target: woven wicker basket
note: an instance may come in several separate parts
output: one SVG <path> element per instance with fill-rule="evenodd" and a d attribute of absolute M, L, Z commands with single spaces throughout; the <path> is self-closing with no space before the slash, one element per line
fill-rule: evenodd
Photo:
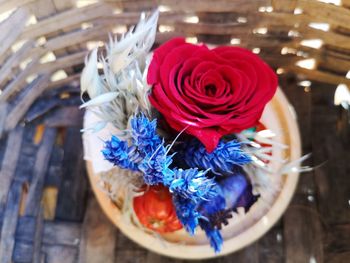
<path fill-rule="evenodd" d="M 112 1 L 76 0 L 1 0 L 0 5 L 0 108 L 0 156 L 1 166 L 0 201 L 1 223 L 0 262 L 39 262 L 45 256 L 47 262 L 53 262 L 58 250 L 51 246 L 66 247 L 66 259 L 58 262 L 74 262 L 78 256 L 81 244 L 73 241 L 80 237 L 81 224 L 83 220 L 86 188 L 71 198 L 82 182 L 64 174 L 85 174 L 75 168 L 78 162 L 82 166 L 81 158 L 74 159 L 78 150 L 62 157 L 60 151 L 67 148 L 80 136 L 81 114 L 77 109 L 80 75 L 87 52 L 107 40 L 109 32 L 120 34 L 128 30 L 128 26 L 136 23 L 141 11 L 149 11 L 158 7 L 161 12 L 156 43 L 161 43 L 175 36 L 185 36 L 190 41 L 243 46 L 253 50 L 269 63 L 281 76 L 285 74 L 297 74 L 306 93 L 312 80 L 333 84 L 350 84 L 349 74 L 350 66 L 350 0 L 324 2 L 313 0 L 233 0 L 116 0 Z M 89 256 L 80 254 L 79 262 L 88 262 Z M 62 162 L 54 162 L 59 157 L 68 165 L 62 168 Z M 60 178 L 54 177 L 58 170 L 64 175 Z M 21 160 L 23 154 L 28 154 L 28 161 Z M 50 111 L 58 106 L 59 111 Z M 27 229 L 34 229 L 30 234 Z"/>

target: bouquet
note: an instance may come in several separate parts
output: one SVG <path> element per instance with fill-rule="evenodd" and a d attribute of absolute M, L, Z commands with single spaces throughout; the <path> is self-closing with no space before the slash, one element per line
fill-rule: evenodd
<path fill-rule="evenodd" d="M 111 36 L 104 55 L 98 56 L 98 49 L 93 50 L 87 59 L 81 78 L 82 108 L 87 108 L 87 114 L 94 115 L 95 122 L 85 127 L 84 132 L 96 137 L 105 129 L 109 130 L 108 139 L 103 139 L 99 153 L 95 157 L 106 170 L 100 178 L 101 186 L 114 202 L 121 207 L 123 213 L 130 221 L 147 231 L 162 234 L 185 229 L 190 236 L 203 229 L 214 251 L 219 253 L 223 244 L 222 232 L 227 224 L 240 214 L 246 214 L 256 202 L 267 202 L 277 191 L 283 174 L 294 165 L 278 159 L 272 155 L 273 149 L 288 147 L 273 140 L 274 134 L 259 121 L 266 105 L 273 97 L 279 84 L 276 74 L 259 56 L 244 48 L 229 46 L 210 48 L 204 44 L 187 44 L 184 38 L 174 38 L 151 51 L 156 36 L 158 15 L 157 11 L 147 18 L 143 13 L 138 24 L 119 38 Z M 277 170 L 270 166 L 271 161 L 281 163 Z"/>

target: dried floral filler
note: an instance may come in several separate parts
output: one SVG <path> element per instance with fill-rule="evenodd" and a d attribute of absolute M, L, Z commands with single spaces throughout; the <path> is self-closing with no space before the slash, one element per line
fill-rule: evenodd
<path fill-rule="evenodd" d="M 106 47 L 106 56 L 98 56 L 97 49 L 93 50 L 86 62 L 81 78 L 81 90 L 84 101 L 83 107 L 100 119 L 91 127 L 86 127 L 85 132 L 97 133 L 108 125 L 112 125 L 116 132 L 106 141 L 100 155 L 116 167 L 113 173 L 102 177 L 102 181 L 109 186 L 110 197 L 115 200 L 124 192 L 123 212 L 128 212 L 145 231 L 152 231 L 160 234 L 184 229 L 192 236 L 200 229 L 204 231 L 216 253 L 221 250 L 223 243 L 221 232 L 240 208 L 247 213 L 253 204 L 260 201 L 264 191 L 272 191 L 269 175 L 280 176 L 280 173 L 270 171 L 267 164 L 274 159 L 271 153 L 274 142 L 266 137 L 263 142 L 259 142 L 257 134 L 267 129 L 259 122 L 265 106 L 273 97 L 278 84 L 276 74 L 260 57 L 241 47 L 225 46 L 209 48 L 204 44 L 189 44 L 182 38 L 171 39 L 150 52 L 155 40 L 158 16 L 158 11 L 148 18 L 143 14 L 138 24 L 120 37 L 111 37 Z M 98 71 L 98 64 L 102 65 L 102 70 Z"/>

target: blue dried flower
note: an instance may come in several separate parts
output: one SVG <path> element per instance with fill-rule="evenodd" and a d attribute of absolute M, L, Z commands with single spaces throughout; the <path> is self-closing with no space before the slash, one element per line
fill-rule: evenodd
<path fill-rule="evenodd" d="M 153 151 L 148 153 L 139 165 L 139 169 L 143 172 L 144 176 L 145 183 L 149 185 L 155 185 L 160 183 L 164 184 L 164 178 L 171 178 L 167 180 L 171 180 L 173 173 L 169 167 L 172 162 L 172 156 L 166 156 L 166 149 L 162 142 L 154 152 Z"/>
<path fill-rule="evenodd" d="M 218 184 L 222 191 L 222 194 L 226 201 L 227 208 L 235 210 L 239 207 L 243 207 L 247 212 L 253 204 L 259 199 L 259 195 L 254 195 L 252 191 L 252 186 L 244 175 L 243 169 L 239 168 L 234 176 L 231 176 L 221 179 Z"/>
<path fill-rule="evenodd" d="M 173 161 L 173 155 L 167 155 L 168 150 L 164 143 L 157 134 L 156 127 L 156 121 L 151 121 L 143 114 L 132 119 L 131 123 L 132 131 L 132 141 L 133 145 L 130 148 L 127 143 L 120 140 L 116 137 L 112 136 L 111 140 L 105 143 L 105 149 L 102 151 L 106 159 L 110 161 L 114 164 L 126 169 L 138 170 L 143 173 L 145 183 L 149 185 L 163 184 L 168 187 L 173 194 L 173 200 L 177 215 L 179 219 L 187 231 L 193 235 L 200 220 L 209 223 L 208 219 L 201 213 L 209 211 L 199 211 L 199 204 L 206 202 L 211 204 L 210 200 L 218 195 L 217 191 L 220 190 L 213 178 L 206 177 L 208 170 L 202 171 L 195 167 L 186 170 L 169 168 Z M 214 229 L 209 229 L 206 223 L 202 223 L 202 227 L 206 232 L 213 247 L 218 251 L 221 246 L 221 235 Z M 214 206 L 218 208 L 225 205 L 225 200 Z"/>
<path fill-rule="evenodd" d="M 186 198 L 191 199 L 195 204 L 201 200 L 207 200 L 212 197 L 216 195 L 213 187 L 216 184 L 212 178 L 208 178 L 206 175 L 208 171 L 200 171 L 196 168 L 186 169 L 188 170 L 178 169 L 173 169 L 174 175 L 173 179 L 169 185 L 170 192 L 176 193 Z"/>
<path fill-rule="evenodd" d="M 120 167 L 124 169 L 129 169 L 135 171 L 139 170 L 138 169 L 137 163 L 141 161 L 141 158 L 138 153 L 135 147 L 128 147 L 127 142 L 121 140 L 115 136 L 112 136 L 111 140 L 105 142 L 105 147 L 102 151 L 103 156 L 104 154 L 105 159 L 109 161 L 115 165 Z"/>
<path fill-rule="evenodd" d="M 250 156 L 241 149 L 241 143 L 236 140 L 233 140 L 228 142 L 220 141 L 216 149 L 212 152 L 208 153 L 203 145 L 197 140 L 193 140 L 185 147 L 184 152 L 184 159 L 187 164 L 191 167 L 197 167 L 204 170 L 211 169 L 211 172 L 218 175 L 227 174 L 235 174 L 235 167 L 244 165 L 252 161 Z"/>
<path fill-rule="evenodd" d="M 226 208 L 226 201 L 221 188 L 219 185 L 216 185 L 212 188 L 214 188 L 216 195 L 209 200 L 202 200 L 202 201 L 199 205 L 198 210 L 203 216 L 208 217 L 212 214 L 217 212 Z"/>
<path fill-rule="evenodd" d="M 247 212 L 248 212 L 252 206 L 260 197 L 260 195 L 254 195 L 252 191 L 252 186 L 250 183 L 238 200 L 233 209 L 233 211 L 237 211 L 238 206 L 239 207 L 243 207 L 246 213 Z"/>
<path fill-rule="evenodd" d="M 212 226 L 207 220 L 201 219 L 199 222 L 200 227 L 204 230 L 210 242 L 211 247 L 214 248 L 215 252 L 217 253 L 221 251 L 223 242 L 223 239 L 219 230 Z"/>
<path fill-rule="evenodd" d="M 180 221 L 186 230 L 190 235 L 194 235 L 196 227 L 198 226 L 199 220 L 202 216 L 201 215 L 197 210 L 197 205 L 191 199 L 183 197 L 183 196 L 175 194 L 173 197 L 173 201 L 175 208 L 177 216 Z"/>
<path fill-rule="evenodd" d="M 131 121 L 132 133 L 132 137 L 133 143 L 144 156 L 155 151 L 159 146 L 162 142 L 160 138 L 157 133 L 157 123 L 156 119 L 151 121 L 143 114 L 138 115 L 140 116 L 134 117 Z"/>
<path fill-rule="evenodd" d="M 249 183 L 246 178 L 242 173 L 238 172 L 233 176 L 230 176 L 222 179 L 219 183 L 221 189 L 226 200 L 227 204 L 228 207 L 233 208 L 236 204 L 241 195 L 242 195 L 247 188 Z"/>
<path fill-rule="evenodd" d="M 186 170 L 178 169 L 173 170 L 174 173 L 172 182 L 169 186 L 170 191 L 174 194 L 173 200 L 177 215 L 180 221 L 185 228 L 187 232 L 193 235 L 198 224 L 200 218 L 203 218 L 203 214 L 199 211 L 198 206 L 201 202 L 210 202 L 209 199 L 215 198 L 219 194 L 215 191 L 220 190 L 216 185 L 213 179 L 208 178 L 205 174 L 209 171 L 199 171 L 191 168 Z M 223 198 L 223 203 L 225 207 L 225 201 Z"/>

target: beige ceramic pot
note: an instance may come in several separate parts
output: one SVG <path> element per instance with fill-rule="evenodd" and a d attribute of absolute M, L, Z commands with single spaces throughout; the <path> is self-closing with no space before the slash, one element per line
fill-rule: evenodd
<path fill-rule="evenodd" d="M 160 254 L 176 258 L 197 259 L 209 258 L 231 253 L 247 246 L 262 236 L 275 224 L 285 211 L 294 193 L 298 180 L 298 172 L 290 172 L 284 175 L 275 183 L 280 185 L 274 194 L 270 194 L 268 204 L 259 201 L 254 204 L 247 214 L 243 215 L 239 213 L 231 219 L 229 225 L 223 228 L 222 233 L 224 240 L 223 248 L 221 253 L 215 254 L 209 244 L 203 231 L 199 230 L 194 237 L 190 237 L 184 230 L 177 231 L 173 233 L 164 235 L 160 238 L 153 234 L 146 232 L 135 225 L 131 223 L 127 223 L 122 217 L 120 210 L 101 189 L 99 185 L 99 173 L 96 173 L 90 158 L 86 156 L 89 179 L 96 197 L 103 210 L 110 220 L 128 237 L 145 248 Z M 282 159 L 297 160 L 301 155 L 301 146 L 299 133 L 295 113 L 280 88 L 273 99 L 267 106 L 262 117 L 261 122 L 269 129 L 273 131 L 276 135 L 275 140 L 290 147 L 286 149 L 273 150 L 273 156 Z M 85 151 L 87 148 L 98 147 L 94 142 L 89 141 L 91 137 L 86 137 L 84 140 Z M 271 163 L 272 166 L 278 166 L 278 163 Z M 96 152 L 100 151 L 99 147 Z"/>

